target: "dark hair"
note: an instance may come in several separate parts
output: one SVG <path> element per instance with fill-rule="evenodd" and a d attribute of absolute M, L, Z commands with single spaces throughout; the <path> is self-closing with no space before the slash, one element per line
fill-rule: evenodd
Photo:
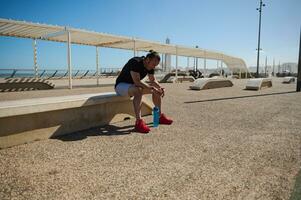
<path fill-rule="evenodd" d="M 158 52 L 151 50 L 149 50 L 149 52 L 146 56 L 146 58 L 152 59 L 155 58 L 160 62 L 160 56 Z"/>

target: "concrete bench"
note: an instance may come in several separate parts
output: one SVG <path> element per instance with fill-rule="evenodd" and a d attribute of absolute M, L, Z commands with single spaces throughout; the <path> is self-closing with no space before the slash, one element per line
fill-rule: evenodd
<path fill-rule="evenodd" d="M 174 77 L 177 75 L 173 72 L 171 73 L 169 73 L 164 76 L 159 82 L 162 83 L 174 82 L 172 80 L 172 77 Z M 178 72 L 177 74 L 178 78 L 180 76 L 184 77 L 187 76 L 188 78 L 189 74 L 188 76 L 186 72 Z"/>
<path fill-rule="evenodd" d="M 178 77 L 177 79 L 174 75 L 173 77 L 171 77 L 165 82 L 168 83 L 178 83 L 187 82 L 185 81 L 189 82 L 193 82 L 195 81 L 194 77 L 190 76 L 178 76 Z"/>
<path fill-rule="evenodd" d="M 248 80 L 246 85 L 246 89 L 251 90 L 258 90 L 262 88 L 272 87 L 272 80 L 269 78 L 253 78 L 255 79 L 250 79 Z"/>
<path fill-rule="evenodd" d="M 201 90 L 217 88 L 228 87 L 232 87 L 233 85 L 232 81 L 228 79 L 220 78 L 200 78 L 195 80 L 193 85 L 189 87 L 191 88 L 189 89 L 196 90 Z"/>
<path fill-rule="evenodd" d="M 282 83 L 288 83 L 286 84 L 293 83 L 295 82 L 295 77 L 284 77 Z"/>
<path fill-rule="evenodd" d="M 127 118 L 134 116 L 133 103 L 129 97 L 123 97 L 117 96 L 115 92 L 110 92 L 108 93 L 88 94 L 65 96 L 45 98 L 26 99 L 22 100 L 4 101 L 0 102 L 0 148 L 4 148 L 37 140 L 49 138 L 95 127 L 104 125 L 115 122 L 122 121 Z M 148 99 L 143 98 L 142 111 L 142 116 L 151 114 L 153 105 Z"/>

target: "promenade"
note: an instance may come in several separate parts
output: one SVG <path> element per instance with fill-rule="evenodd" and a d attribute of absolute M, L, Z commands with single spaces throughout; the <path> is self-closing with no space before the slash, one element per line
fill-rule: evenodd
<path fill-rule="evenodd" d="M 162 111 L 174 119 L 174 124 L 170 126 L 161 125 L 157 128 L 152 128 L 150 134 L 140 134 L 133 131 L 134 119 L 91 129 L 51 139 L 34 142 L 0 150 L 0 199 L 213 199 L 258 199 L 265 200 L 288 199 L 297 194 L 297 176 L 301 174 L 301 94 L 295 92 L 296 84 L 281 84 L 282 78 L 273 78 L 273 87 L 255 91 L 243 90 L 247 80 L 233 80 L 234 87 L 197 91 L 187 89 L 191 83 L 171 84 L 162 84 L 166 89 L 166 95 L 163 99 Z M 106 92 L 113 91 L 113 86 L 101 87 L 93 87 L 88 84 L 84 87 L 76 87 L 72 90 L 61 87 L 52 90 L 0 93 L 0 101 L 18 99 L 58 96 L 76 94 Z M 152 115 L 144 118 L 151 126 Z M 113 83 L 114 79 L 107 82 Z"/>

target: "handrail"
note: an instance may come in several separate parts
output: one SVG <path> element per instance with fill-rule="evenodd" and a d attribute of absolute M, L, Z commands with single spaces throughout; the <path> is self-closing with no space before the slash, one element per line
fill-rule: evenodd
<path fill-rule="evenodd" d="M 23 77 L 34 78 L 34 77 L 50 79 L 57 78 L 59 79 L 64 78 L 68 75 L 68 71 L 67 71 L 63 69 L 40 69 L 39 68 L 38 73 L 37 77 L 34 69 L 22 68 L 0 68 L 0 78 L 18 78 Z M 73 77 L 80 78 L 85 78 L 89 77 L 91 78 L 95 78 L 97 74 L 97 70 L 84 69 L 86 70 L 77 69 L 73 71 Z M 114 74 L 118 74 L 116 73 L 122 69 L 116 68 L 101 68 L 101 71 L 98 73 L 104 76 L 110 76 Z"/>

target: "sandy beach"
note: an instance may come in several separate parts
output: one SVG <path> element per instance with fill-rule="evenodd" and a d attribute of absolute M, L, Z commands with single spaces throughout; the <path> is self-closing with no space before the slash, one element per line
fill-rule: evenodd
<path fill-rule="evenodd" d="M 197 91 L 187 89 L 191 83 L 163 84 L 166 89 L 166 95 L 163 100 L 163 112 L 174 119 L 174 124 L 170 126 L 161 125 L 157 128 L 151 127 L 150 134 L 138 134 L 133 129 L 134 119 L 78 132 L 53 139 L 38 141 L 0 150 L 0 199 L 190 199 L 236 199 L 284 200 L 300 198 L 301 156 L 301 93 L 296 93 L 296 84 L 281 84 L 282 79 L 273 78 L 273 87 L 255 91 L 244 90 L 247 80 L 233 80 L 234 87 Z M 65 88 L 63 83 L 57 83 L 58 89 L 38 91 L 0 93 L 0 101 L 77 94 L 106 92 L 113 91 L 113 86 L 94 87 L 88 83 L 85 87 L 76 87 L 72 90 Z M 151 126 L 152 115 L 144 118 Z M 112 84 L 115 80 L 107 79 L 103 84 Z"/>

